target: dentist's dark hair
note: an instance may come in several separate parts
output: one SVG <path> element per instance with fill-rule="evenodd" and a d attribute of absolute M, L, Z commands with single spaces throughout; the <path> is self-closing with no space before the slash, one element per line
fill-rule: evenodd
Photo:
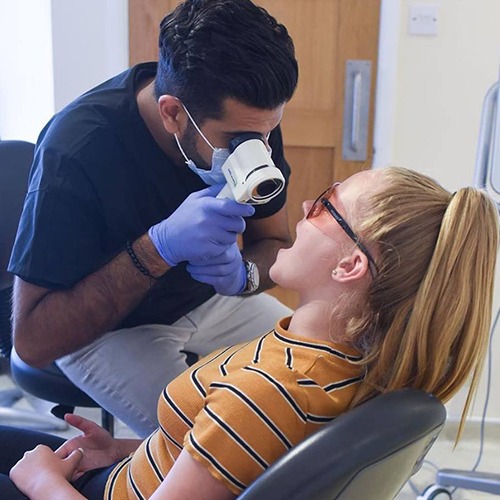
<path fill-rule="evenodd" d="M 158 69 L 155 82 L 155 96 L 170 95 L 178 97 L 201 124 L 207 118 L 222 118 L 222 101 L 227 98 L 233 98 L 251 107 L 262 109 L 273 109 L 290 100 L 297 85 L 298 75 L 298 66 L 294 53 L 294 46 L 286 28 L 264 9 L 255 5 L 249 0 L 186 0 L 163 19 L 160 25 Z"/>

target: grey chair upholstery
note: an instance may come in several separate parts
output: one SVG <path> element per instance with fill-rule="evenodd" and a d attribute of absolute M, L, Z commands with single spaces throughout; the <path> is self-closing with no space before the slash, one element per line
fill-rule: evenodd
<path fill-rule="evenodd" d="M 414 389 L 403 389 L 376 397 L 345 413 L 310 436 L 293 448 L 272 465 L 240 495 L 239 500 L 358 500 L 362 499 L 387 500 L 394 498 L 408 480 L 420 467 L 424 457 L 440 433 L 446 418 L 445 406 L 436 398 L 422 391 Z"/>
<path fill-rule="evenodd" d="M 34 145 L 24 141 L 0 141 L 0 354 L 10 360 L 10 369 L 12 377 L 19 387 L 37 398 L 56 403 L 51 413 L 62 418 L 63 414 L 74 410 L 74 406 L 91 407 L 100 407 L 96 402 L 70 382 L 54 363 L 43 369 L 36 369 L 23 362 L 12 349 L 11 326 L 10 318 L 11 310 L 11 294 L 13 277 L 6 271 L 27 189 L 29 173 L 33 159 Z M 45 429 L 51 425 L 48 419 L 44 425 L 43 416 L 33 412 L 32 418 L 24 412 L 11 408 L 1 408 L 5 419 L 9 416 L 9 423 L 17 419 L 25 426 Z M 113 417 L 102 408 L 102 425 L 113 433 Z M 59 424 L 65 424 L 52 417 L 51 420 Z M 56 428 L 61 426 L 52 424 Z"/>
<path fill-rule="evenodd" d="M 9 362 L 11 347 L 11 290 L 12 278 L 6 271 L 11 249 L 23 203 L 24 194 L 26 191 L 28 175 L 33 156 L 34 145 L 30 143 L 21 141 L 0 141 L 0 355 L 2 363 L 2 372 L 10 374 Z M 25 410 L 13 405 L 24 397 L 23 391 L 17 388 L 3 389 L 0 393 L 0 422 L 7 424 L 42 430 L 62 430 L 67 426 L 50 415 L 46 415 L 34 410 Z"/>

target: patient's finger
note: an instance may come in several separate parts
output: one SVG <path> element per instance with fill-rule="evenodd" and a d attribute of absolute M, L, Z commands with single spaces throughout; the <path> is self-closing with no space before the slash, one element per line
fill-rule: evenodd
<path fill-rule="evenodd" d="M 86 434 L 90 432 L 94 429 L 100 427 L 96 423 L 81 416 L 70 413 L 64 415 L 65 421 L 72 426 L 80 430 Z"/>

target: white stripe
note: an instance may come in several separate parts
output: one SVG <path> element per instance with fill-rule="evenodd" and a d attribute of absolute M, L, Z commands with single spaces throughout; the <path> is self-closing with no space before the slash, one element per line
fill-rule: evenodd
<path fill-rule="evenodd" d="M 227 387 L 215 387 L 219 389 L 227 390 L 231 394 L 238 398 L 247 408 L 259 418 L 262 422 L 276 437 L 284 446 L 287 451 L 292 445 L 288 439 L 285 432 L 284 433 L 278 424 L 271 418 L 269 416 L 258 404 L 243 391 L 238 387 L 232 384 L 224 383 Z M 283 435 L 283 437 L 278 434 L 265 420 L 262 416 L 249 405 L 238 393 L 239 392 L 243 393 L 273 424 Z M 232 391 L 227 388 L 230 387 L 235 388 L 237 392 Z M 283 441 L 285 438 L 286 442 Z"/>
<path fill-rule="evenodd" d="M 269 463 L 256 451 L 254 447 L 237 432 L 235 430 L 227 421 L 214 411 L 211 408 L 210 410 L 232 430 L 252 451 L 256 455 L 258 456 L 261 461 L 265 463 L 264 467 L 247 451 L 239 441 L 235 439 L 225 428 L 221 426 L 219 422 L 213 418 L 211 414 L 204 409 L 204 411 L 208 418 L 218 426 L 232 441 L 238 445 L 245 454 L 249 457 L 260 467 L 264 470 L 265 468 L 269 467 Z"/>
<path fill-rule="evenodd" d="M 161 396 L 167 407 L 169 407 L 179 420 L 183 421 L 184 426 L 185 425 L 189 425 L 192 429 L 193 423 L 174 401 L 174 400 L 168 391 L 169 386 L 167 386 L 161 394 Z M 172 404 L 169 402 L 164 393 L 166 393 L 172 401 Z M 179 416 L 182 415 L 185 419 L 185 420 Z M 186 421 L 189 423 L 187 424 Z M 172 405 L 175 404 L 175 406 Z"/>
<path fill-rule="evenodd" d="M 263 370 L 253 367 L 249 370 L 246 366 L 245 369 L 246 371 L 250 371 L 260 376 L 270 385 L 271 385 L 282 398 L 294 412 L 302 421 L 306 422 L 307 419 L 306 414 L 301 407 L 284 386 L 279 381 Z M 266 377 L 267 374 L 278 386 L 282 388 L 284 392 L 288 395 L 291 400 L 295 402 L 297 408 L 280 392 L 278 388 L 273 385 Z"/>

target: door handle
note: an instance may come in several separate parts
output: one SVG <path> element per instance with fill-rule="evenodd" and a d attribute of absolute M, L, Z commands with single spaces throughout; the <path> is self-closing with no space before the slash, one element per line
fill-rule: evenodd
<path fill-rule="evenodd" d="M 351 137 L 350 146 L 352 151 L 357 152 L 360 146 L 359 141 L 360 137 L 360 118 L 361 104 L 362 78 L 360 73 L 356 72 L 353 77 L 352 88 L 353 86 L 352 99 L 352 114 L 351 133 Z"/>
<path fill-rule="evenodd" d="M 367 157 L 367 146 L 369 123 L 370 95 L 371 85 L 371 61 L 363 60 L 347 60 L 346 65 L 344 104 L 343 137 L 342 154 L 344 160 L 351 161 L 365 161 Z"/>

